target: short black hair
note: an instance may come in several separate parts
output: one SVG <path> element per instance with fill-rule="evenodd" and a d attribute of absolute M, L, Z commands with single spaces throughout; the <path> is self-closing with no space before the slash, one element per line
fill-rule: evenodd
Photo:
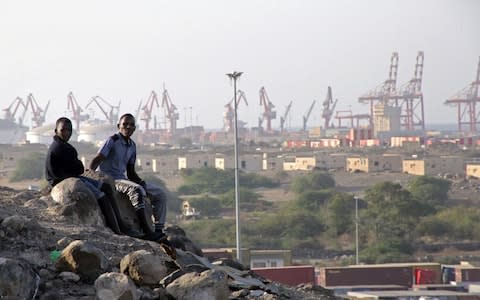
<path fill-rule="evenodd" d="M 61 118 L 57 119 L 56 123 L 56 127 L 60 126 L 58 125 L 62 123 L 67 123 L 72 124 L 71 120 L 69 118 L 65 117 L 59 117 Z"/>
<path fill-rule="evenodd" d="M 126 113 L 124 114 L 119 118 L 119 122 L 123 119 L 127 117 L 132 118 L 135 120 L 135 117 L 130 113 Z"/>

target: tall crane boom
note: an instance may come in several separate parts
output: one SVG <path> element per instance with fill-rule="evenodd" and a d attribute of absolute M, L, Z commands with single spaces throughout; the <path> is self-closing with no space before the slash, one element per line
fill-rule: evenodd
<path fill-rule="evenodd" d="M 311 105 L 309 109 L 306 114 L 306 115 L 303 116 L 303 131 L 305 132 L 307 129 L 307 123 L 314 106 L 316 102 L 315 100 L 314 100 Z"/>
<path fill-rule="evenodd" d="M 15 116 L 18 111 L 19 107 L 23 107 L 25 111 L 25 104 L 22 98 L 18 97 L 16 97 L 13 101 L 7 108 L 3 109 L 4 113 L 4 119 L 13 122 L 15 122 Z M 23 119 L 19 117 L 19 124 L 22 125 Z"/>
<path fill-rule="evenodd" d="M 227 132 L 233 132 L 234 126 L 233 127 L 234 112 L 234 108 L 233 104 L 235 100 L 233 97 L 225 106 L 225 111 L 223 115 L 224 119 L 224 131 Z M 237 98 L 236 103 L 237 109 L 242 99 L 245 103 L 248 107 L 248 103 L 245 94 L 242 90 L 237 90 L 237 93 L 236 98 Z"/>
<path fill-rule="evenodd" d="M 86 120 L 90 117 L 89 116 L 88 114 L 83 114 L 82 116 L 83 109 L 81 108 L 73 94 L 73 92 L 69 92 L 67 96 L 67 109 L 71 111 L 72 113 L 72 118 L 75 122 L 76 130 L 79 131 L 80 126 L 80 122 Z"/>
<path fill-rule="evenodd" d="M 276 118 L 276 111 L 273 111 L 274 106 L 272 102 L 270 100 L 266 91 L 263 85 L 260 89 L 259 93 L 260 97 L 260 105 L 263 106 L 264 110 L 259 120 L 259 126 L 260 128 L 264 120 L 266 120 L 267 124 L 266 129 L 267 132 L 272 132 L 271 121 Z"/>
<path fill-rule="evenodd" d="M 148 99 L 144 106 L 141 109 L 142 112 L 139 119 L 145 122 L 145 129 L 147 132 L 150 128 L 149 127 L 150 120 L 152 119 L 152 113 L 154 106 L 158 108 L 159 104 L 156 92 L 152 90 Z M 156 127 L 156 123 L 155 126 L 153 127 Z"/>
<path fill-rule="evenodd" d="M 25 105 L 25 111 L 27 110 L 29 106 L 30 106 L 32 114 L 32 120 L 34 123 L 34 127 L 38 127 L 42 126 L 45 121 L 45 117 L 46 113 L 47 112 L 49 107 L 50 101 L 48 101 L 44 109 L 43 109 L 39 106 L 32 93 L 30 93 L 27 98 L 27 101 Z"/>
<path fill-rule="evenodd" d="M 328 86 L 327 94 L 326 98 L 322 104 L 323 108 L 322 113 L 322 119 L 323 117 L 325 121 L 324 124 L 324 128 L 326 129 L 331 127 L 330 124 L 331 119 L 333 115 L 334 110 L 338 101 L 338 99 L 334 100 L 333 102 L 332 90 L 330 86 Z"/>
<path fill-rule="evenodd" d="M 87 109 L 92 103 L 95 103 L 100 109 L 105 116 L 109 124 L 113 125 L 118 121 L 119 113 L 120 101 L 116 107 L 112 105 L 100 96 L 94 96 L 86 106 Z M 109 107 L 110 108 L 108 112 L 107 111 L 103 106 L 101 103 L 103 103 Z"/>
<path fill-rule="evenodd" d="M 290 102 L 286 108 L 285 112 L 284 112 L 283 116 L 280 117 L 280 131 L 283 132 L 284 130 L 284 126 L 288 115 L 290 111 L 292 105 L 292 101 L 290 101 Z"/>
<path fill-rule="evenodd" d="M 169 121 L 169 131 L 172 136 L 174 134 L 177 127 L 176 123 L 179 118 L 179 114 L 176 112 L 177 108 L 176 107 L 172 102 L 167 90 L 164 88 L 162 98 L 162 107 L 165 108 L 166 112 L 166 117 Z"/>

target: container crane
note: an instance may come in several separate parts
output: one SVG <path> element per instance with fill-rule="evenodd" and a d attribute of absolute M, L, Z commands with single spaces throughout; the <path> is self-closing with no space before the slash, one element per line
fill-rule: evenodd
<path fill-rule="evenodd" d="M 396 91 L 396 86 L 398 69 L 398 65 L 399 57 L 397 52 L 393 52 L 390 61 L 390 63 L 388 79 L 378 86 L 364 95 L 358 98 L 360 103 L 370 103 L 370 116 L 372 116 L 370 119 L 371 123 L 370 125 L 373 127 L 373 113 L 375 104 L 382 103 L 388 105 L 390 104 L 389 101 L 391 97 Z"/>
<path fill-rule="evenodd" d="M 315 100 L 314 100 L 311 105 L 308 111 L 307 110 L 307 114 L 302 117 L 303 119 L 303 127 L 302 127 L 304 132 L 308 131 L 307 130 L 307 123 L 314 106 L 316 102 Z"/>
<path fill-rule="evenodd" d="M 32 93 L 30 93 L 27 98 L 27 101 L 25 105 L 25 108 L 24 115 L 28 108 L 30 106 L 32 114 L 32 120 L 34 123 L 34 127 L 38 127 L 42 126 L 45 121 L 45 117 L 46 113 L 47 112 L 49 107 L 50 101 L 48 101 L 44 109 L 43 109 L 39 106 Z"/>
<path fill-rule="evenodd" d="M 477 133 L 477 127 L 480 123 L 480 117 L 476 109 L 476 105 L 480 100 L 480 96 L 479 92 L 480 88 L 480 56 L 479 61 L 477 67 L 476 79 L 470 84 L 445 101 L 445 104 L 451 106 L 457 106 L 457 121 L 458 131 L 466 131 L 464 127 L 467 126 L 470 133 Z"/>
<path fill-rule="evenodd" d="M 424 53 L 420 50 L 417 54 L 413 78 L 398 88 L 396 92 L 390 95 L 390 99 L 394 101 L 394 105 L 401 108 L 400 124 L 405 130 L 425 129 L 424 114 L 424 107 L 422 87 L 422 81 L 424 61 Z"/>
<path fill-rule="evenodd" d="M 172 135 L 176 134 L 175 133 L 177 120 L 179 119 L 179 113 L 176 112 L 177 108 L 172 102 L 167 90 L 164 88 L 162 98 L 162 106 L 166 111 L 166 117 L 169 121 L 169 133 Z"/>
<path fill-rule="evenodd" d="M 225 106 L 224 119 L 224 131 L 232 133 L 234 129 L 233 123 L 234 117 L 234 108 L 233 104 L 235 100 L 233 97 Z M 237 94 L 236 96 L 237 100 L 236 104 L 237 108 L 243 98 L 243 100 L 248 107 L 248 103 L 245 94 L 242 90 L 237 90 Z"/>
<path fill-rule="evenodd" d="M 274 106 L 272 102 L 270 100 L 266 91 L 264 87 L 262 86 L 259 91 L 260 99 L 260 105 L 264 107 L 264 111 L 259 119 L 259 125 L 260 129 L 264 120 L 267 122 L 266 129 L 267 132 L 272 132 L 271 124 L 271 120 L 275 119 L 276 117 L 276 111 L 273 111 Z"/>
<path fill-rule="evenodd" d="M 100 109 L 105 116 L 110 125 L 115 125 L 118 120 L 120 103 L 116 106 L 112 105 L 101 97 L 99 96 L 94 96 L 86 106 L 87 109 L 92 103 L 95 103 Z M 103 103 L 108 106 L 110 110 L 107 113 L 107 111 L 102 105 L 99 101 L 99 100 Z"/>
<path fill-rule="evenodd" d="M 16 114 L 17 113 L 19 108 L 23 107 L 25 111 L 25 104 L 22 98 L 18 97 L 17 96 L 14 100 L 7 108 L 3 109 L 4 113 L 4 119 L 13 122 L 15 122 L 15 118 Z M 19 117 L 19 124 L 22 125 L 23 119 Z"/>
<path fill-rule="evenodd" d="M 152 90 L 148 99 L 144 106 L 141 109 L 140 120 L 144 121 L 145 123 L 145 131 L 149 131 L 150 130 L 149 125 L 150 121 L 152 118 L 152 113 L 154 106 L 155 105 L 158 109 L 159 105 L 157 94 L 156 92 Z M 156 130 L 156 124 L 155 122 L 154 127 Z"/>
<path fill-rule="evenodd" d="M 283 116 L 280 117 L 280 131 L 283 132 L 284 132 L 284 126 L 288 115 L 290 111 L 292 105 L 292 101 L 290 101 L 290 102 L 286 108 L 285 112 L 284 112 Z"/>
<path fill-rule="evenodd" d="M 332 90 L 330 86 L 328 86 L 327 95 L 322 105 L 323 107 L 322 113 L 322 117 L 325 121 L 324 125 L 324 129 L 332 128 L 331 127 L 330 122 L 332 118 L 334 110 L 338 101 L 338 99 L 337 98 L 334 102 L 333 99 L 332 94 Z"/>
<path fill-rule="evenodd" d="M 80 126 L 80 122 L 83 121 L 88 120 L 89 116 L 88 114 L 82 114 L 83 110 L 79 105 L 77 101 L 72 92 L 68 92 L 70 93 L 67 96 L 67 109 L 72 111 L 72 119 L 73 121 L 74 119 L 77 132 L 79 131 Z"/>

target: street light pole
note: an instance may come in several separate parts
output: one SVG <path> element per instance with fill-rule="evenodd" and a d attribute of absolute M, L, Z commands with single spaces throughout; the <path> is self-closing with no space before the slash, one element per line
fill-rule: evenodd
<path fill-rule="evenodd" d="M 358 197 L 356 196 L 354 196 L 355 204 L 355 235 L 356 235 L 355 239 L 356 257 L 356 265 L 360 264 L 359 263 L 359 240 L 358 219 Z"/>
<path fill-rule="evenodd" d="M 239 204 L 239 186 L 238 163 L 238 137 L 237 114 L 237 93 L 236 82 L 238 78 L 242 75 L 242 72 L 235 71 L 232 73 L 225 74 L 233 81 L 234 87 L 234 158 L 235 166 L 234 164 L 235 182 L 235 200 L 236 222 L 236 257 L 239 262 L 242 263 L 241 255 L 240 250 L 241 250 L 240 245 L 240 224 L 239 213 L 240 209 Z"/>

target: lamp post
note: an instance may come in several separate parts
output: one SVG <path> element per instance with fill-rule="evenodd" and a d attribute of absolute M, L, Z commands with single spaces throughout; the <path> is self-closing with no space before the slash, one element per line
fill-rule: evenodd
<path fill-rule="evenodd" d="M 234 158 L 235 188 L 235 200 L 236 222 L 236 248 L 237 260 L 242 263 L 240 251 L 240 230 L 239 209 L 240 211 L 239 204 L 239 192 L 238 188 L 239 186 L 238 163 L 238 138 L 237 115 L 237 92 L 236 83 L 237 79 L 241 76 L 243 72 L 233 71 L 235 72 L 225 74 L 233 81 L 234 87 Z"/>
<path fill-rule="evenodd" d="M 359 239 L 358 220 L 358 197 L 356 196 L 354 196 L 355 204 L 355 241 L 356 259 L 356 265 L 360 264 L 359 263 Z"/>

